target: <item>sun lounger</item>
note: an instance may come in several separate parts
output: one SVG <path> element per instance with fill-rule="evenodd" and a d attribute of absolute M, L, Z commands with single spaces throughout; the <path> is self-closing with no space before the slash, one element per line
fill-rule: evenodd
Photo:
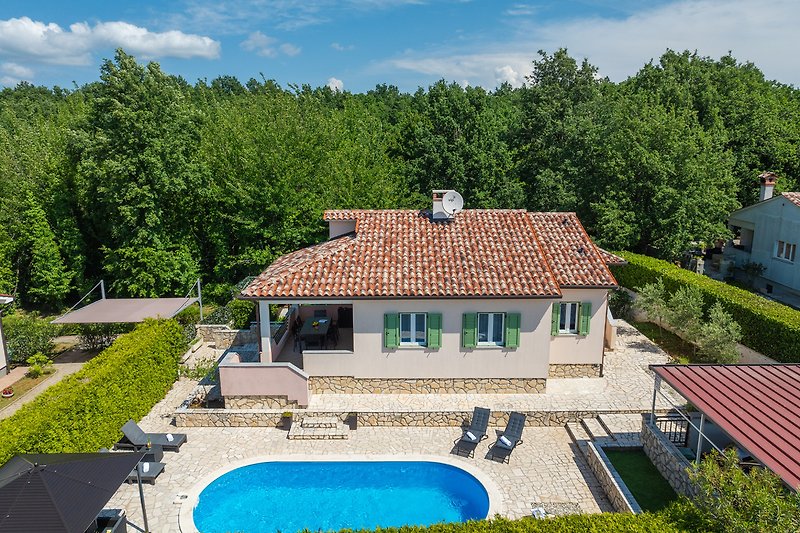
<path fill-rule="evenodd" d="M 156 478 L 165 470 L 165 464 L 160 462 L 141 462 L 138 466 L 142 483 L 146 483 L 155 484 Z M 133 469 L 126 480 L 129 484 L 137 482 L 137 474 L 136 469 Z"/>
<path fill-rule="evenodd" d="M 505 430 L 490 448 L 489 458 L 500 457 L 503 462 L 508 462 L 511 454 L 517 445 L 522 444 L 522 433 L 525 425 L 526 417 L 523 413 L 513 412 L 509 415 L 509 420 Z"/>
<path fill-rule="evenodd" d="M 476 447 L 478 443 L 487 437 L 486 433 L 488 426 L 490 415 L 490 410 L 486 408 L 475 407 L 470 425 L 467 429 L 463 431 L 462 436 L 454 442 L 455 448 L 455 453 L 460 456 L 463 452 L 467 456 L 473 456 Z"/>
<path fill-rule="evenodd" d="M 122 428 L 123 438 L 115 444 L 114 448 L 118 450 L 142 450 L 148 447 L 160 446 L 165 451 L 171 451 L 178 452 L 180 448 L 187 440 L 187 435 L 178 433 L 145 433 L 133 420 L 129 420 Z"/>

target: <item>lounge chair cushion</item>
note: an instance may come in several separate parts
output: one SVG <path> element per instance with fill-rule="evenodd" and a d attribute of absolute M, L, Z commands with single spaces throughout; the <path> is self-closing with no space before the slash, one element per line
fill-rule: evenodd
<path fill-rule="evenodd" d="M 467 431 L 465 435 L 469 440 L 476 441 L 478 440 L 476 436 L 470 431 Z"/>
<path fill-rule="evenodd" d="M 512 443 L 507 437 L 503 435 L 499 439 L 500 442 L 506 446 L 509 447 L 513 444 Z"/>
<path fill-rule="evenodd" d="M 146 445 L 148 441 L 148 435 L 132 420 L 127 421 L 120 430 L 131 443 L 138 446 Z"/>

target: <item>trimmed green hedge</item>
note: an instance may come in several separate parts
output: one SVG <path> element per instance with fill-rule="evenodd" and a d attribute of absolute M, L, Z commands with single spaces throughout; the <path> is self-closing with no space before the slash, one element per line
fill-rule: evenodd
<path fill-rule="evenodd" d="M 7 419 L 0 421 L 0 465 L 17 453 L 95 452 L 102 447 L 109 447 L 121 437 L 120 428 L 129 419 L 138 420 L 149 412 L 155 404 L 165 396 L 177 378 L 179 360 L 187 347 L 181 326 L 175 320 L 159 321 L 151 320 L 137 326 L 135 330 L 118 338 L 112 345 L 86 364 L 81 370 L 54 385 Z"/>
<path fill-rule="evenodd" d="M 800 362 L 800 312 L 789 307 L 767 299 L 745 290 L 678 267 L 665 261 L 629 252 L 617 253 L 628 261 L 628 265 L 612 267 L 612 271 L 621 285 L 633 290 L 637 290 L 646 284 L 654 282 L 661 277 L 667 290 L 673 292 L 682 286 L 690 285 L 699 288 L 703 295 L 706 307 L 718 301 L 734 318 L 742 328 L 743 337 L 741 343 L 780 362 L 793 363 Z"/>

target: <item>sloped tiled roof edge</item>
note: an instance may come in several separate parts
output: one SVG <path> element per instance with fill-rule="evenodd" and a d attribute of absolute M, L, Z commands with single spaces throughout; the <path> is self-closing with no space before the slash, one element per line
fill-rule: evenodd
<path fill-rule="evenodd" d="M 800 207 L 800 192 L 785 192 L 781 194 L 784 197 L 799 207 Z"/>

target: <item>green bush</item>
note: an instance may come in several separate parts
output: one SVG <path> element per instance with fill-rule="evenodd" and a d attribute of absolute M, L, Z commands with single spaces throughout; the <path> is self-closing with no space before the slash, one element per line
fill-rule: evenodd
<path fill-rule="evenodd" d="M 94 324 L 80 324 L 77 330 L 81 346 L 86 349 L 91 350 L 98 350 L 103 349 L 111 345 L 113 341 L 118 335 L 132 330 L 131 324 L 115 323 L 96 323 Z"/>
<path fill-rule="evenodd" d="M 234 299 L 223 306 L 216 309 L 211 313 L 204 317 L 203 324 L 226 324 L 235 329 L 245 329 L 249 328 L 251 322 L 255 320 L 255 314 L 256 304 L 250 301 Z"/>
<path fill-rule="evenodd" d="M 41 353 L 37 353 L 26 360 L 26 364 L 30 365 L 26 375 L 31 378 L 37 378 L 43 374 L 51 373 L 54 370 L 52 360 L 47 356 Z"/>
<path fill-rule="evenodd" d="M 200 310 L 199 305 L 194 304 L 184 309 L 174 317 L 182 326 L 186 326 L 193 325 L 200 323 Z"/>
<path fill-rule="evenodd" d="M 95 452 L 102 447 L 110 447 L 120 436 L 120 427 L 129 419 L 139 420 L 168 392 L 177 377 L 179 360 L 187 348 L 180 325 L 174 320 L 161 321 L 149 320 L 137 326 L 133 332 L 121 336 L 108 348 L 86 364 L 81 370 L 49 388 L 10 417 L 0 422 L 0 465 L 17 453 Z"/>
<path fill-rule="evenodd" d="M 623 289 L 619 288 L 609 291 L 608 304 L 614 317 L 629 321 L 632 319 L 633 304 L 633 300 L 630 294 Z"/>
<path fill-rule="evenodd" d="M 628 261 L 628 265 L 612 267 L 613 273 L 621 285 L 633 290 L 637 290 L 661 277 L 667 290 L 672 293 L 682 287 L 690 286 L 697 287 L 702 293 L 706 311 L 717 301 L 723 307 L 742 328 L 742 344 L 781 362 L 800 362 L 800 312 L 789 307 L 762 297 L 742 289 L 680 268 L 662 260 L 628 252 L 618 253 Z"/>
<path fill-rule="evenodd" d="M 53 339 L 58 333 L 58 327 L 41 318 L 35 313 L 27 313 L 17 312 L 3 317 L 3 331 L 6 339 L 9 361 L 16 363 L 22 363 L 38 353 L 49 355 L 53 350 Z"/>

